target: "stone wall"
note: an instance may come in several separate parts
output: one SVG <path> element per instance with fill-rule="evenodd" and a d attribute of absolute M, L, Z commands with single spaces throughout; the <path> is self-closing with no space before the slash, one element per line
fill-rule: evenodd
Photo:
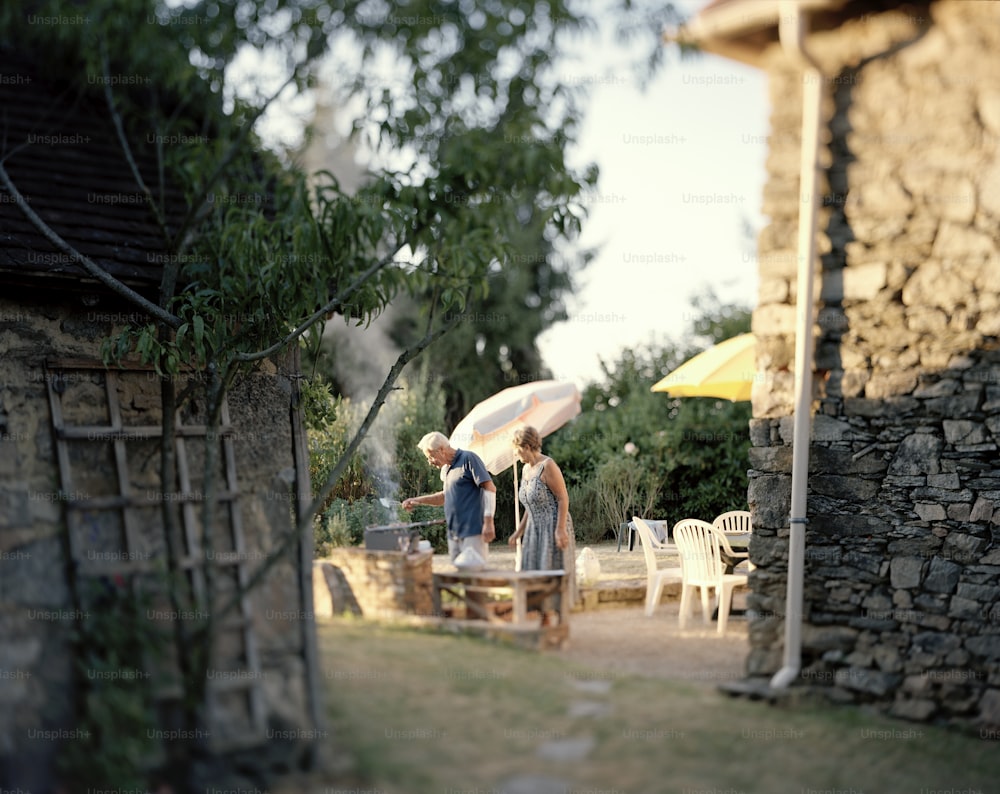
<path fill-rule="evenodd" d="M 347 612 L 372 617 L 391 617 L 403 615 L 434 615 L 433 590 L 432 551 L 407 554 L 397 551 L 369 550 L 361 548 L 334 548 L 327 558 L 315 561 L 314 584 L 316 611 L 318 617 L 327 617 Z"/>
<path fill-rule="evenodd" d="M 921 12 L 869 15 L 808 39 L 827 76 L 823 201 L 815 337 L 814 410 L 809 477 L 802 680 L 843 701 L 870 702 L 896 716 L 977 726 L 1000 724 L 1000 252 L 1000 4 L 940 2 Z M 754 518 L 751 643 L 748 672 L 768 675 L 781 667 L 791 475 L 795 282 L 801 78 L 773 51 L 768 72 L 773 113 L 764 210 L 770 219 L 759 240 L 760 295 L 752 326 L 760 339 L 758 364 L 764 376 L 754 390 L 749 499 Z"/>
<path fill-rule="evenodd" d="M 86 308 L 77 295 L 40 301 L 38 292 L 0 298 L 0 643 L 0 789 L 49 790 L 54 758 L 73 739 L 74 665 L 70 636 L 81 617 L 68 584 L 66 499 L 113 496 L 121 487 L 110 444 L 88 444 L 89 438 L 69 444 L 69 456 L 77 474 L 71 494 L 61 492 L 45 367 L 55 359 L 96 359 L 101 341 L 121 317 L 121 309 Z M 237 550 L 217 531 L 212 560 L 237 558 L 253 571 L 275 548 L 289 528 L 295 477 L 289 416 L 289 381 L 272 365 L 237 383 L 229 396 L 239 509 L 246 545 Z M 268 730 L 308 731 L 311 726 L 303 656 L 305 623 L 296 564 L 285 556 L 249 598 Z M 133 509 L 137 518 L 132 560 L 153 564 L 162 560 L 165 546 L 160 510 L 164 496 L 159 484 L 159 442 L 126 431 L 160 423 L 159 380 L 152 372 L 121 372 L 117 396 L 126 435 L 127 481 L 133 495 L 150 505 Z M 102 370 L 68 372 L 60 385 L 68 423 L 107 425 L 108 406 Z M 78 541 L 86 562 L 121 560 L 121 512 L 112 509 L 87 515 Z M 188 439 L 186 443 L 195 477 L 204 442 Z M 247 725 L 244 704 L 223 707 L 239 725 Z M 104 576 L 112 587 L 123 587 L 124 577 Z M 132 660 L 132 667 L 145 672 L 147 660 Z M 270 756 L 257 753 L 257 762 Z"/>

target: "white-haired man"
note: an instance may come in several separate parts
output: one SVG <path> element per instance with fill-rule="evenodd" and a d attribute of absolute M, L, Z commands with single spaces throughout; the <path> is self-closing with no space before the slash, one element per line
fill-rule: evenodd
<path fill-rule="evenodd" d="M 408 498 L 401 503 L 404 509 L 409 510 L 418 505 L 444 506 L 448 535 L 449 555 L 453 562 L 465 548 L 473 548 L 486 560 L 489 543 L 495 538 L 494 518 L 496 503 L 496 488 L 482 459 L 472 452 L 451 447 L 448 438 L 439 432 L 431 432 L 422 437 L 417 445 L 427 458 L 430 464 L 441 469 L 442 491 Z"/>

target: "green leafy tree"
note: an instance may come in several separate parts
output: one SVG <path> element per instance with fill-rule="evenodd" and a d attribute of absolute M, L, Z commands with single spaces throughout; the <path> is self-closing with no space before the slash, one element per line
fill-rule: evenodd
<path fill-rule="evenodd" d="M 398 490 L 391 494 L 394 498 L 440 490 L 440 472 L 429 465 L 425 456 L 417 447 L 419 440 L 428 432 L 435 428 L 443 427 L 445 411 L 445 389 L 442 381 L 431 375 L 426 357 L 421 362 L 419 371 L 405 376 L 407 387 L 401 396 L 392 438 L 395 444 L 395 461 L 399 475 Z"/>
<path fill-rule="evenodd" d="M 518 221 L 509 233 L 516 250 L 503 266 L 492 270 L 488 278 L 489 292 L 482 301 L 459 315 L 456 327 L 435 346 L 433 354 L 422 364 L 433 377 L 447 381 L 445 428 L 453 428 L 477 402 L 507 387 L 551 377 L 537 346 L 537 340 L 547 328 L 566 318 L 565 297 L 572 289 L 573 275 L 583 269 L 590 260 L 591 252 L 583 251 L 574 255 L 560 250 L 546 239 L 544 218 L 535 210 L 535 197 L 511 196 L 509 201 L 514 202 Z M 394 324 L 394 334 L 399 342 L 406 337 L 419 315 L 420 306 L 434 297 L 428 294 L 405 300 L 406 306 Z"/>
<path fill-rule="evenodd" d="M 596 541 L 615 528 L 621 517 L 633 511 L 673 522 L 685 517 L 713 517 L 719 512 L 745 506 L 750 404 L 705 398 L 673 398 L 650 391 L 652 385 L 688 358 L 720 340 L 749 330 L 750 311 L 744 306 L 723 303 L 710 291 L 692 301 L 699 313 L 692 324 L 692 339 L 682 347 L 672 342 L 623 350 L 616 362 L 602 362 L 604 381 L 590 384 L 584 391 L 581 416 L 547 440 L 547 449 L 559 463 L 569 486 L 576 528 L 585 541 Z"/>
<path fill-rule="evenodd" d="M 223 395 L 237 376 L 317 335 L 334 313 L 352 323 L 367 323 L 400 294 L 420 297 L 424 311 L 357 428 L 289 534 L 251 575 L 245 589 L 255 588 L 281 554 L 295 544 L 348 468 L 404 367 L 484 299 L 493 273 L 503 273 L 519 250 L 513 235 L 522 206 L 510 196 L 530 196 L 535 229 L 554 239 L 574 236 L 582 219 L 580 195 L 596 178 L 595 170 L 570 168 L 563 153 L 575 134 L 576 99 L 554 79 L 554 66 L 564 37 L 585 30 L 586 24 L 565 0 L 530 5 L 504 0 L 478 5 L 417 0 L 400 9 L 378 3 L 307 0 L 208 0 L 181 5 L 141 0 L 43 0 L 32 4 L 31 15 L 86 17 L 87 25 L 31 26 L 24 8 L 10 3 L 0 11 L 0 28 L 26 52 L 45 52 L 47 74 L 78 95 L 102 101 L 139 194 L 160 231 L 164 273 L 156 298 L 139 295 L 67 243 L 34 212 L 5 167 L 19 149 L 5 140 L 0 155 L 0 183 L 27 219 L 65 255 L 146 317 L 107 341 L 107 361 L 136 357 L 162 374 L 163 439 L 160 464 L 164 483 L 174 478 L 174 411 L 193 398 L 206 405 L 210 428 L 218 426 Z M 307 182 L 285 147 L 259 139 L 260 124 L 292 96 L 304 96 L 330 43 L 353 58 L 349 96 L 363 105 L 356 131 L 385 157 L 358 191 L 348 194 L 329 173 Z M 242 593 L 204 604 L 179 574 L 169 594 L 173 610 L 209 615 L 197 626 L 177 626 L 174 639 L 185 695 L 184 735 L 198 735 L 215 626 L 236 604 Z M 177 575 L 182 555 L 176 506 L 162 500 L 169 567 Z M 216 445 L 207 444 L 202 525 L 211 533 L 215 497 Z M 176 786 L 184 789 L 196 747 L 183 744 L 174 749 Z M 240 62 L 268 63 L 255 80 L 238 79 Z M 183 367 L 196 372 L 191 390 L 179 387 Z M 205 565 L 208 599 L 214 594 L 212 565 Z M 114 75 L 141 75 L 139 81 L 115 81 Z"/>
<path fill-rule="evenodd" d="M 394 72 L 401 78 L 368 99 L 373 120 L 397 114 L 406 139 L 391 135 L 385 122 L 369 120 L 358 125 L 370 150 L 399 152 L 395 144 L 410 146 L 414 136 L 425 142 L 432 161 L 460 160 L 469 173 L 465 182 L 439 183 L 445 211 L 470 209 L 464 205 L 503 204 L 503 213 L 486 208 L 504 227 L 497 232 L 512 243 L 509 257 L 489 268 L 484 299 L 455 314 L 456 328 L 436 344 L 429 371 L 448 382 L 445 428 L 452 427 L 480 400 L 505 387 L 550 376 L 537 348 L 537 338 L 551 325 L 566 318 L 564 297 L 572 288 L 574 274 L 586 266 L 593 252 L 569 249 L 559 241 L 577 229 L 576 212 L 552 212 L 550 198 L 566 170 L 564 151 L 575 135 L 584 83 L 571 87 L 555 79 L 550 64 L 586 60 L 585 32 L 616 35 L 639 82 L 647 80 L 662 64 L 665 52 L 659 32 L 682 19 L 672 4 L 638 0 L 613 0 L 587 7 L 595 16 L 586 18 L 580 6 L 557 4 L 506 8 L 503 2 L 473 5 L 429 4 L 426 12 L 441 14 L 439 30 L 448 34 L 434 52 L 421 51 L 417 59 L 410 57 Z M 401 348 L 423 322 L 428 307 L 438 306 L 444 289 L 437 281 L 429 281 L 424 290 L 395 299 L 392 337 Z M 525 190 L 513 179 L 501 179 L 485 197 L 471 189 L 485 172 L 516 175 L 525 167 L 550 171 L 554 180 Z M 477 132 L 478 138 L 455 141 L 454 135 L 467 129 L 463 111 L 473 104 L 480 119 L 485 104 L 496 112 Z M 366 48 L 384 45 L 386 15 L 368 13 L 364 39 Z M 494 54 L 498 63 L 513 56 L 513 65 L 504 67 L 509 79 L 482 80 L 482 70 L 492 68 Z M 388 26 L 394 35 L 409 40 L 419 37 L 424 21 Z M 429 93 L 416 103 L 409 88 L 415 80 Z M 583 175 L 588 189 L 596 185 L 597 173 L 591 166 Z M 522 39 L 516 48 L 503 52 L 511 30 Z M 369 90 L 361 77 L 351 85 L 351 93 L 364 94 Z M 577 208 L 587 205 L 588 190 L 576 194 Z M 406 19 L 424 10 L 407 4 Z M 470 28 L 454 15 L 469 14 Z M 563 121 L 561 128 L 549 119 L 554 114 Z M 451 57 L 461 48 L 461 64 Z M 543 24 L 536 18 L 540 13 L 549 20 Z M 570 42 L 560 50 L 561 36 Z M 548 24 L 548 33 L 537 35 Z"/>

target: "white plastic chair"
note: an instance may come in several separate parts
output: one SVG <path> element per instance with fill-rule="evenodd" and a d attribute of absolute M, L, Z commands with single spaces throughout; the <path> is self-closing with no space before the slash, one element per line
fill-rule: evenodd
<path fill-rule="evenodd" d="M 727 533 L 738 534 L 748 534 L 752 532 L 752 528 L 751 515 L 749 511 L 741 510 L 733 510 L 721 514 L 716 517 L 713 522 L 713 526 Z"/>
<path fill-rule="evenodd" d="M 645 604 L 645 616 L 652 616 L 662 596 L 664 585 L 669 582 L 683 582 L 682 568 L 674 566 L 658 568 L 658 562 L 655 551 L 656 547 L 663 548 L 646 522 L 637 517 L 633 517 L 632 521 L 638 532 L 647 569 L 647 590 Z"/>
<path fill-rule="evenodd" d="M 748 584 L 748 576 L 744 574 L 727 574 L 721 554 L 725 536 L 710 523 L 696 519 L 685 519 L 678 522 L 673 529 L 673 537 L 681 559 L 683 575 L 679 620 L 679 626 L 683 630 L 692 611 L 691 597 L 695 588 L 700 589 L 703 615 L 705 622 L 710 622 L 709 590 L 714 590 L 718 601 L 718 634 L 725 634 L 735 586 Z"/>
<path fill-rule="evenodd" d="M 742 510 L 735 510 L 722 513 L 714 519 L 713 526 L 720 530 L 725 534 L 752 534 L 751 512 Z M 747 562 L 747 567 L 751 572 L 755 567 L 749 559 L 749 552 L 737 551 L 733 550 L 727 537 L 725 543 L 725 551 L 730 558 Z"/>

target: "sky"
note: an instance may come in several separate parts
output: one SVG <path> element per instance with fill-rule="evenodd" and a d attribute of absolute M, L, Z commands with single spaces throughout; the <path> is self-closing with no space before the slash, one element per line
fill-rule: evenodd
<path fill-rule="evenodd" d="M 681 341 L 694 319 L 691 298 L 710 289 L 724 302 L 755 305 L 757 292 L 756 234 L 763 225 L 761 209 L 769 109 L 765 76 L 759 71 L 714 55 L 700 54 L 681 60 L 675 46 L 667 47 L 667 61 L 650 84 L 641 90 L 623 49 L 612 44 L 599 48 L 589 43 L 563 71 L 567 82 L 588 86 L 590 94 L 578 144 L 567 155 L 578 166 L 596 162 L 602 174 L 577 246 L 598 251 L 594 259 L 576 279 L 577 290 L 567 300 L 568 321 L 558 323 L 538 338 L 539 349 L 554 378 L 575 381 L 579 387 L 602 379 L 600 360 L 613 363 L 624 349 L 668 340 Z M 287 124 L 286 107 L 275 118 L 273 131 L 268 131 L 268 118 L 261 119 L 264 136 L 301 135 L 301 124 Z M 345 133 L 352 111 L 346 107 L 329 118 Z M 689 17 L 705 3 L 701 0 L 683 0 L 674 4 Z M 267 71 L 251 60 L 239 67 L 253 74 Z"/>
<path fill-rule="evenodd" d="M 578 290 L 568 303 L 569 320 L 546 331 L 539 339 L 540 352 L 556 378 L 575 381 L 580 387 L 601 379 L 599 360 L 614 362 L 623 348 L 683 337 L 694 319 L 690 298 L 710 287 L 724 301 L 755 305 L 757 292 L 756 234 L 763 224 L 761 209 L 769 109 L 764 73 L 707 53 L 681 61 L 674 50 L 654 81 L 642 92 L 624 69 L 606 61 L 591 71 L 592 97 L 574 160 L 598 162 L 601 173 L 598 193 L 585 223 L 581 246 L 599 246 L 598 255 L 578 278 Z"/>

